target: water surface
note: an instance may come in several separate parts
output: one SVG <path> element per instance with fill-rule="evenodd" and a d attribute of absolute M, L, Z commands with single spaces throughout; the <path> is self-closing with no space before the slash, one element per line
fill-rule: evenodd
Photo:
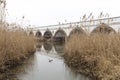
<path fill-rule="evenodd" d="M 6 74 L 6 80 L 89 80 L 88 78 L 75 72 L 76 71 L 72 70 L 68 67 L 67 66 L 64 62 L 64 60 L 61 56 L 63 53 L 64 48 L 64 44 L 60 45 L 61 44 L 57 45 L 54 45 L 50 43 L 44 43 L 41 47 L 37 49 L 34 55 L 32 56 L 21 65 L 20 65 L 14 69 L 7 73 Z"/>

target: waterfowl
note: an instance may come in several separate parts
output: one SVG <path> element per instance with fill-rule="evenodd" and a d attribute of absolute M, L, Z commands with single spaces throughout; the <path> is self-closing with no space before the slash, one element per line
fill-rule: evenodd
<path fill-rule="evenodd" d="M 49 58 L 49 62 L 52 62 L 54 60 L 50 59 Z"/>

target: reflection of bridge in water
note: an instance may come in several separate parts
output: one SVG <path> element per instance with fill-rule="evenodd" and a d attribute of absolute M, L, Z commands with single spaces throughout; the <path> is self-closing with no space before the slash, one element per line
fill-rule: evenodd
<path fill-rule="evenodd" d="M 29 31 L 29 33 L 34 35 L 38 38 L 41 38 L 45 40 L 52 40 L 56 41 L 57 39 L 57 41 L 64 40 L 69 36 L 74 33 L 85 33 L 89 34 L 87 33 L 105 32 L 109 33 L 114 32 L 119 32 L 120 26 L 120 17 L 113 17 L 109 18 L 99 19 L 86 21 L 76 22 L 68 23 L 56 25 L 43 26 L 29 29 L 28 33 Z"/>
<path fill-rule="evenodd" d="M 36 45 L 38 52 L 40 50 L 42 55 L 43 52 L 45 56 L 45 52 L 46 54 L 47 55 L 54 56 L 58 55 L 56 56 L 61 55 L 63 55 L 64 51 L 64 44 L 53 44 L 49 42 L 44 42 L 46 43 L 38 43 L 37 46 Z"/>

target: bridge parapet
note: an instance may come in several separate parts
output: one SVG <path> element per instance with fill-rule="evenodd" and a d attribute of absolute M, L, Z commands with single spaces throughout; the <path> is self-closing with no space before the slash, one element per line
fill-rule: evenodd
<path fill-rule="evenodd" d="M 120 31 L 120 15 L 119 17 L 115 17 L 100 19 L 90 20 L 86 21 L 76 22 L 68 23 L 55 25 L 51 25 L 38 27 L 33 28 L 32 31 L 35 33 L 33 34 L 37 33 L 35 32 L 39 30 L 42 34 L 43 35 L 48 28 L 52 33 L 53 37 L 57 31 L 58 30 L 60 29 L 58 28 L 62 28 L 66 33 L 68 37 L 70 33 L 75 27 L 79 27 L 84 28 L 82 29 L 90 33 L 94 30 L 92 29 L 94 29 L 102 23 L 104 23 L 108 25 L 114 29 L 115 29 L 116 32 Z"/>

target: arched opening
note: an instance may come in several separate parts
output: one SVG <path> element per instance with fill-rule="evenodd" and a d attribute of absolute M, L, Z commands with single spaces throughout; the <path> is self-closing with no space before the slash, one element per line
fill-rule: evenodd
<path fill-rule="evenodd" d="M 55 33 L 53 40 L 55 41 L 53 42 L 65 42 L 67 36 L 64 30 L 60 29 Z"/>
<path fill-rule="evenodd" d="M 46 41 L 50 41 L 52 37 L 52 34 L 50 30 L 48 30 L 44 33 L 43 37 L 45 42 Z"/>
<path fill-rule="evenodd" d="M 93 33 L 111 33 L 111 32 L 115 33 L 116 32 L 113 28 L 108 25 L 104 23 L 102 23 L 91 32 Z"/>
<path fill-rule="evenodd" d="M 39 31 L 37 31 L 35 36 L 38 38 L 41 38 L 42 37 L 42 33 Z"/>
<path fill-rule="evenodd" d="M 70 32 L 69 37 L 76 34 L 85 34 L 85 32 L 81 27 L 77 27 L 75 28 Z"/>

